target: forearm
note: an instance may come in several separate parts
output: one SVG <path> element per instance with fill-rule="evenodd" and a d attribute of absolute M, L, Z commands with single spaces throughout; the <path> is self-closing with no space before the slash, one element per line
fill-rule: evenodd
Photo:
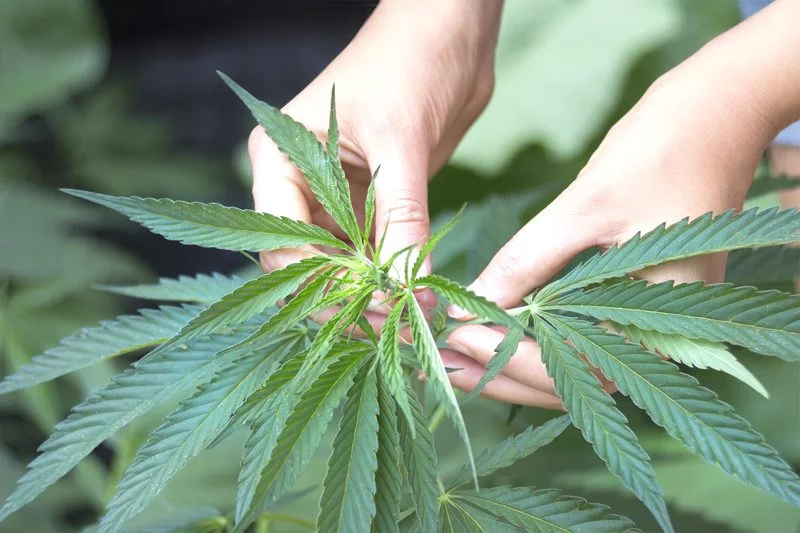
<path fill-rule="evenodd" d="M 470 54 L 469 60 L 492 65 L 503 4 L 503 0 L 438 0 L 434 1 L 412 0 L 382 0 L 359 34 L 356 41 L 380 42 L 388 44 L 392 49 L 388 54 L 415 54 L 415 60 L 436 54 L 438 50 L 446 50 L 460 57 L 441 58 L 445 61 L 462 62 L 467 60 L 466 56 Z"/>
<path fill-rule="evenodd" d="M 693 81 L 685 84 L 700 94 L 708 94 L 708 105 L 718 112 L 721 127 L 733 127 L 751 140 L 767 145 L 780 130 L 800 118 L 800 32 L 797 28 L 800 20 L 800 2 L 793 0 L 778 0 L 771 5 L 729 31 L 719 36 L 671 73 L 673 77 Z"/>

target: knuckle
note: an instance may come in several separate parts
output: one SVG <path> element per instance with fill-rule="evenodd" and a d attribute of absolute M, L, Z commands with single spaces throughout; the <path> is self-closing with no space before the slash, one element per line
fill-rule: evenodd
<path fill-rule="evenodd" d="M 499 277 L 505 280 L 511 280 L 515 279 L 520 275 L 519 266 L 521 262 L 521 257 L 516 253 L 506 247 L 500 250 L 492 262 L 493 266 Z"/>
<path fill-rule="evenodd" d="M 425 201 L 410 194 L 404 193 L 398 195 L 391 201 L 388 214 L 390 224 L 397 225 L 407 225 L 423 227 L 427 227 L 428 221 L 428 217 L 427 206 Z"/>

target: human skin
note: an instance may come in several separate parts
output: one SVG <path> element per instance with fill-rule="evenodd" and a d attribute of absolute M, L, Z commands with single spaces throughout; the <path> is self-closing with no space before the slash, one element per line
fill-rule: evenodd
<path fill-rule="evenodd" d="M 800 19 L 800 1 L 777 0 L 773 5 L 709 43 L 691 58 L 660 78 L 608 134 L 573 184 L 504 246 L 471 288 L 504 307 L 516 306 L 523 296 L 545 283 L 579 252 L 595 245 L 606 248 L 665 222 L 741 206 L 760 157 L 779 130 L 800 116 L 800 34 L 791 22 Z M 325 139 L 330 86 L 336 82 L 342 158 L 359 218 L 371 172 L 380 164 L 380 177 L 376 180 L 377 240 L 387 228 L 385 256 L 410 244 L 423 242 L 428 238 L 427 181 L 451 154 L 462 135 L 487 104 L 493 83 L 493 63 L 501 3 L 481 0 L 424 2 L 384 0 L 349 46 L 283 110 Z M 255 209 L 318 224 L 344 236 L 313 198 L 301 174 L 289 164 L 259 127 L 250 135 L 249 150 L 254 178 Z M 560 403 L 542 363 L 537 343 L 527 338 L 502 374 L 483 391 L 486 396 L 518 404 L 558 407 Z M 447 340 L 451 350 L 441 351 L 445 365 L 463 369 L 448 375 L 455 386 L 468 390 L 477 383 L 503 334 L 495 328 L 471 325 L 457 329 Z M 636 275 L 651 280 L 720 281 L 724 273 L 725 257 L 720 255 L 656 267 Z M 308 253 L 307 249 L 261 253 L 261 262 L 266 271 L 282 267 Z M 450 310 L 455 319 L 467 319 L 457 308 Z M 432 304 L 432 295 L 421 294 L 422 303 Z"/>

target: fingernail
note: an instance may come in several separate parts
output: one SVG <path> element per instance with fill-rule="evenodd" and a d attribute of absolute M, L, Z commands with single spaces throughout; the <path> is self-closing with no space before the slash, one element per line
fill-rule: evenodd
<path fill-rule="evenodd" d="M 386 302 L 386 295 L 381 291 L 374 291 L 372 295 L 371 299 L 367 307 L 367 310 L 384 314 L 388 314 L 390 309 Z"/>
<path fill-rule="evenodd" d="M 456 305 L 450 304 L 447 309 L 448 316 L 456 320 L 467 320 L 475 316 L 464 309 Z"/>

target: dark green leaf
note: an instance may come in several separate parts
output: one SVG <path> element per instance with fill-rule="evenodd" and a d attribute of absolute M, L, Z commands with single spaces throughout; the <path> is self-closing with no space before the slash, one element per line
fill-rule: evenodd
<path fill-rule="evenodd" d="M 399 533 L 399 519 L 402 488 L 402 479 L 400 467 L 400 458 L 401 454 L 400 437 L 394 397 L 392 390 L 385 382 L 383 376 L 379 374 L 378 385 L 378 443 L 375 500 L 376 513 L 371 528 L 372 533 Z M 414 424 L 413 418 L 408 424 Z"/>
<path fill-rule="evenodd" d="M 758 432 L 752 429 L 747 421 L 735 414 L 731 407 L 718 399 L 713 392 L 700 386 L 696 379 L 678 371 L 676 366 L 625 341 L 623 337 L 611 334 L 586 322 L 572 318 L 551 316 L 547 318 L 586 355 L 591 363 L 595 365 L 641 408 L 645 409 L 654 421 L 691 450 L 746 482 L 778 496 L 793 505 L 800 506 L 800 479 Z"/>
<path fill-rule="evenodd" d="M 104 321 L 95 327 L 82 329 L 77 333 L 65 338 L 56 346 L 36 356 L 28 363 L 0 383 L 0 394 L 6 393 L 39 384 L 91 365 L 103 360 L 150 347 L 165 341 L 179 331 L 180 327 L 194 316 L 202 309 L 198 306 L 173 307 L 165 306 L 158 310 L 146 309 L 141 310 L 139 315 L 121 316 L 112 321 Z"/>
<path fill-rule="evenodd" d="M 322 145 L 312 132 L 298 122 L 271 106 L 258 100 L 224 74 L 219 73 L 223 80 L 249 108 L 253 116 L 279 148 L 297 168 L 303 172 L 310 187 L 319 202 L 354 243 L 360 243 L 360 231 L 352 207 L 348 184 L 338 160 L 338 148 L 335 155 L 326 153 Z M 336 132 L 329 144 L 329 148 L 338 145 L 338 131 L 336 130 L 335 107 L 331 106 L 331 131 Z"/>
<path fill-rule="evenodd" d="M 701 282 L 673 286 L 673 281 L 650 285 L 645 281 L 626 281 L 611 286 L 579 291 L 559 297 L 541 309 L 554 309 L 586 315 L 602 320 L 610 320 L 625 325 L 698 339 L 741 345 L 757 353 L 776 356 L 791 362 L 800 361 L 800 296 L 776 291 L 759 291 L 752 287 L 734 287 L 728 284 L 705 285 Z"/>
<path fill-rule="evenodd" d="M 311 244 L 321 245 L 344 250 L 347 246 L 324 229 L 287 218 L 215 204 L 135 197 L 118 197 L 83 191 L 64 189 L 66 193 L 100 204 L 121 213 L 152 231 L 168 239 L 199 246 L 235 251 L 259 251 L 295 247 Z"/>
<path fill-rule="evenodd" d="M 376 471 L 378 467 L 378 389 L 375 369 L 367 365 L 362 368 L 351 389 L 344 407 L 339 430 L 334 440 L 321 501 L 321 509 L 318 520 L 318 531 L 322 533 L 330 532 L 343 533 L 370 533 L 372 521 L 376 511 L 375 501 L 376 491 Z"/>
<path fill-rule="evenodd" d="M 714 217 L 710 213 L 690 221 L 685 219 L 668 227 L 664 225 L 642 236 L 637 236 L 582 263 L 561 278 L 543 288 L 536 296 L 536 301 L 546 301 L 572 290 L 615 277 L 622 276 L 662 263 L 701 255 L 738 249 L 782 245 L 800 241 L 800 212 L 795 209 L 781 211 L 776 208 L 763 210 L 751 209 L 736 215 L 732 210 Z"/>
<path fill-rule="evenodd" d="M 488 448 L 476 456 L 475 463 L 477 474 L 480 477 L 489 475 L 500 469 L 510 466 L 516 462 L 532 454 L 542 447 L 553 442 L 570 424 L 570 416 L 563 415 L 546 422 L 538 427 L 530 426 L 520 434 L 508 437 L 496 446 Z M 449 483 L 449 487 L 456 487 L 470 481 L 472 475 L 467 464 L 453 476 Z"/>
<path fill-rule="evenodd" d="M 621 480 L 649 509 L 664 531 L 673 532 L 662 490 L 659 486 L 649 457 L 628 425 L 626 418 L 615 405 L 614 401 L 602 388 L 600 383 L 575 348 L 566 343 L 562 333 L 540 318 L 534 322 L 536 337 L 542 348 L 542 359 L 550 376 L 554 379 L 556 391 L 561 398 L 575 426 L 581 430 L 586 440 L 591 443 L 596 453 L 606 464 L 609 470 Z"/>

